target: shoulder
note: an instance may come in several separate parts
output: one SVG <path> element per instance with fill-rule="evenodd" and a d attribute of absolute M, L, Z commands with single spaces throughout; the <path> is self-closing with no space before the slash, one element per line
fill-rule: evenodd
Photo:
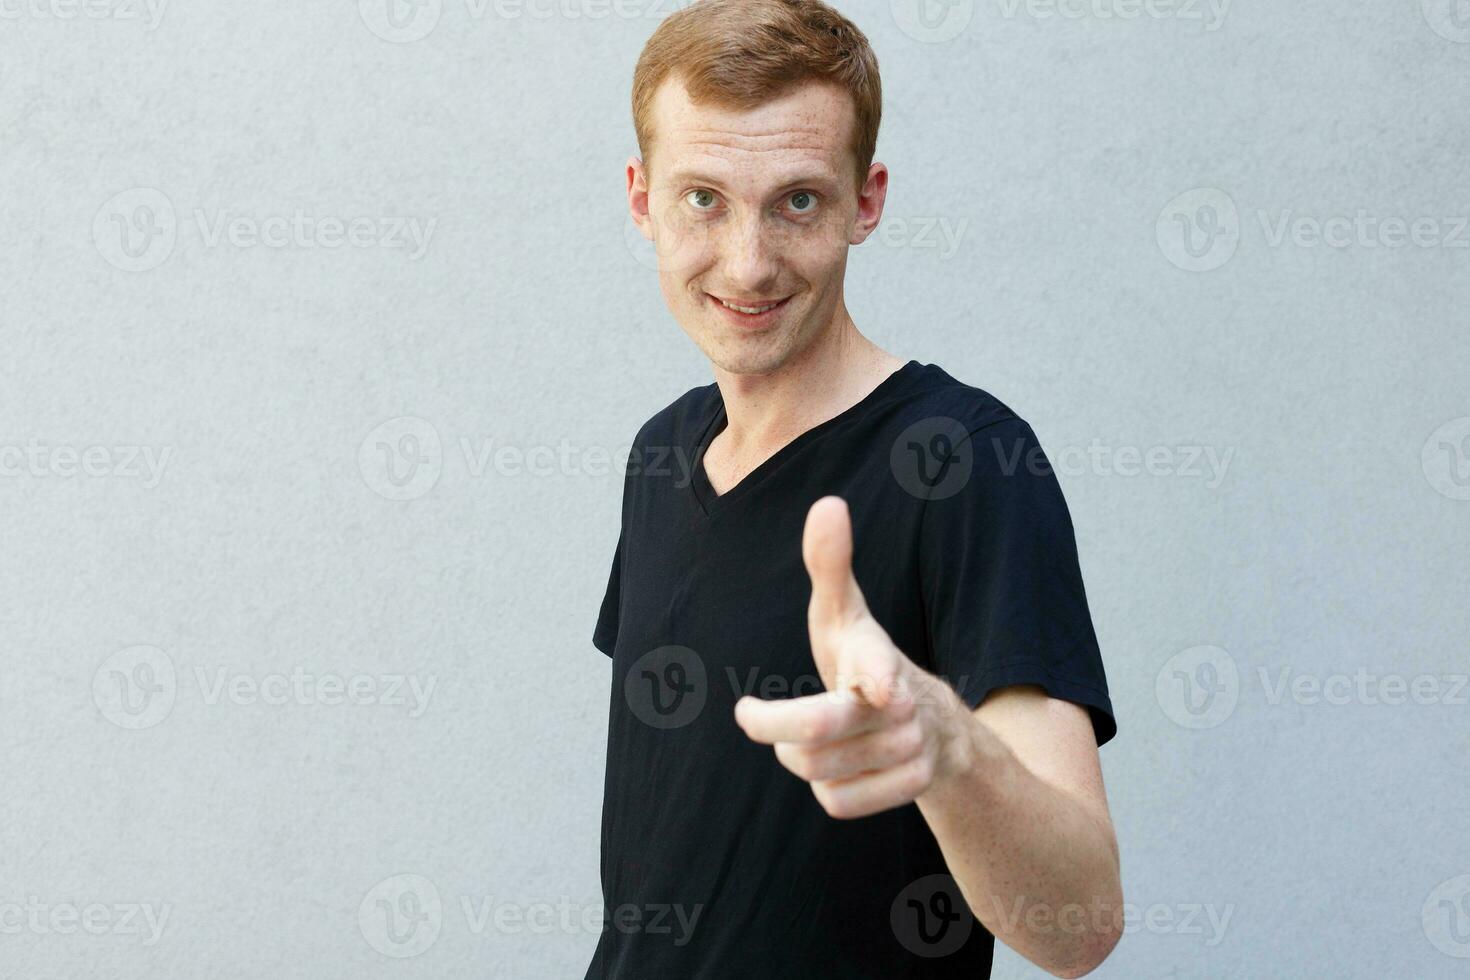
<path fill-rule="evenodd" d="M 927 511 L 946 519 L 978 506 L 998 515 L 1006 508 L 1031 510 L 1064 504 L 1052 464 L 1032 426 L 1008 404 L 984 388 L 958 380 L 936 365 L 923 365 L 894 402 L 892 416 L 883 435 L 891 441 L 890 464 L 900 485 L 912 496 L 924 501 Z"/>
<path fill-rule="evenodd" d="M 942 427 L 956 433 L 972 434 L 1005 422 L 1002 430 L 1029 431 L 1029 425 L 1007 404 L 986 389 L 958 379 L 936 364 L 921 364 L 915 369 L 913 379 L 895 399 L 897 414 L 905 424 L 944 423 Z"/>

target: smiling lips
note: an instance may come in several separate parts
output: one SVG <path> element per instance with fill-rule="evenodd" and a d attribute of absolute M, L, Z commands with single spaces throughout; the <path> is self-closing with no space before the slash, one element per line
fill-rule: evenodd
<path fill-rule="evenodd" d="M 783 306 L 790 298 L 789 296 L 781 299 L 761 299 L 743 298 L 728 299 L 706 294 L 739 322 L 756 325 L 769 319 L 771 314 Z"/>
<path fill-rule="evenodd" d="M 758 314 L 763 313 L 778 306 L 784 300 L 779 300 L 768 302 L 739 302 L 726 300 L 716 297 L 725 307 L 747 314 Z"/>

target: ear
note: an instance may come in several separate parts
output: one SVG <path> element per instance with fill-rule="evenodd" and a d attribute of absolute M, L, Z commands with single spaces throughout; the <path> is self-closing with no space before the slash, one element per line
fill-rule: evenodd
<path fill-rule="evenodd" d="M 859 192 L 857 213 L 849 241 L 850 245 L 861 245 L 877 227 L 881 218 L 885 202 L 888 185 L 888 170 L 883 163 L 873 163 L 870 168 L 863 186 Z"/>
<path fill-rule="evenodd" d="M 653 231 L 648 208 L 648 187 L 646 169 L 642 160 L 636 156 L 631 156 L 628 160 L 626 168 L 626 177 L 629 208 L 632 219 L 647 240 L 653 241 Z"/>

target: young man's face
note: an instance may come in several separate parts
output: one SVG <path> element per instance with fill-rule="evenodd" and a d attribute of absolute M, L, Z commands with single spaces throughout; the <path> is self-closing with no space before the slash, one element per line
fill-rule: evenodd
<path fill-rule="evenodd" d="M 628 190 L 634 219 L 658 251 L 661 290 L 676 321 L 714 364 L 731 373 L 767 374 L 804 350 L 833 324 L 840 309 L 848 246 L 861 243 L 877 224 L 886 190 L 886 168 L 873 164 L 859 193 L 850 141 L 856 114 L 850 96 L 834 86 L 816 82 L 798 86 L 776 100 L 747 112 L 694 105 L 677 77 L 662 84 L 651 107 L 654 141 L 647 167 L 635 158 L 628 165 Z"/>

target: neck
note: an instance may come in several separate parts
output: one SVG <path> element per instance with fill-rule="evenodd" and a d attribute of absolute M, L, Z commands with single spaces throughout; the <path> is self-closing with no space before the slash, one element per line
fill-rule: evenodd
<path fill-rule="evenodd" d="M 839 317 L 805 349 L 791 356 L 776 369 L 766 374 L 735 374 L 715 366 L 714 373 L 725 407 L 727 423 L 720 436 L 732 452 L 748 451 L 759 454 L 763 447 L 779 447 L 804 431 L 835 416 L 860 401 L 905 362 L 878 347 L 859 332 L 844 309 L 839 309 Z"/>

